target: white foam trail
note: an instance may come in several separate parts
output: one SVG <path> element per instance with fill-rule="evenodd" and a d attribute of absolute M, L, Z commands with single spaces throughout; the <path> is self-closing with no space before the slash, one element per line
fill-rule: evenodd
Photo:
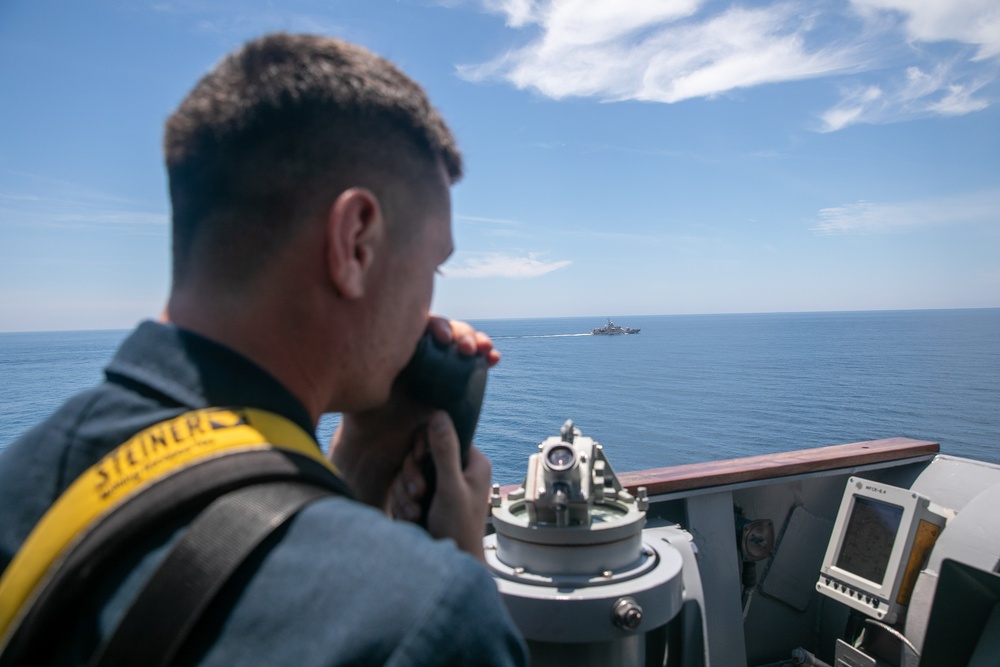
<path fill-rule="evenodd" d="M 531 335 L 501 336 L 491 336 L 492 340 L 509 339 L 534 338 L 544 338 L 567 337 L 590 336 L 593 334 L 587 333 L 571 333 L 569 334 L 553 334 Z"/>

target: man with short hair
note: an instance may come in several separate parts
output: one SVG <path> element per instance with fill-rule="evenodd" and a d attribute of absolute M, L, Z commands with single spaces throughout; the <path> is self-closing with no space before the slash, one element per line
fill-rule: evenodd
<path fill-rule="evenodd" d="M 419 86 L 386 61 L 356 46 L 323 37 L 274 34 L 253 41 L 227 57 L 201 80 L 166 123 L 165 148 L 173 216 L 173 283 L 162 322 L 144 322 L 127 339 L 107 368 L 105 383 L 68 401 L 59 411 L 16 441 L 0 457 L 0 567 L 5 569 L 42 515 L 77 477 L 105 455 L 143 429 L 198 408 L 237 406 L 270 411 L 312 434 L 323 412 L 344 413 L 329 453 L 354 497 L 334 494 L 306 505 L 263 553 L 256 554 L 223 589 L 182 647 L 177 662 L 211 665 L 458 664 L 524 664 L 524 645 L 503 608 L 492 579 L 480 563 L 491 465 L 474 446 L 462 470 L 454 428 L 446 413 L 429 409 L 400 392 L 395 381 L 425 329 L 467 355 L 481 354 L 493 365 L 500 358 L 487 337 L 466 325 L 428 316 L 435 272 L 452 252 L 449 186 L 461 176 L 461 158 L 448 129 Z M 191 517 L 161 528 L 133 549 L 78 611 L 75 624 L 52 638 L 59 664 L 85 662 L 117 624 L 138 590 L 183 533 Z M 416 509 L 424 488 L 418 458 L 430 451 L 438 479 L 426 518 Z M 392 487 L 410 489 L 397 504 L 398 513 L 426 521 L 427 530 L 387 517 Z"/>

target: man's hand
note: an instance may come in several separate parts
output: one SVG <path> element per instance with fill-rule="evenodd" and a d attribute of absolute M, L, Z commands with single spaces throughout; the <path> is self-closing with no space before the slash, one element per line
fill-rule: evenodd
<path fill-rule="evenodd" d="M 430 409 L 409 398 L 396 383 L 386 404 L 366 411 L 343 414 L 342 419 L 332 438 L 329 451 L 329 459 L 340 471 L 351 489 L 360 501 L 387 512 L 390 488 L 399 473 L 404 458 L 413 445 L 415 434 L 427 420 Z"/>
<path fill-rule="evenodd" d="M 454 342 L 461 353 L 471 356 L 478 354 L 485 358 L 490 368 L 494 366 L 500 361 L 500 353 L 493 346 L 492 341 L 487 334 L 476 330 L 469 324 L 461 321 L 449 320 L 435 316 L 430 316 L 428 328 L 439 342 L 446 343 Z"/>
<path fill-rule="evenodd" d="M 435 411 L 428 421 L 426 433 L 426 447 L 432 457 L 436 475 L 436 492 L 431 502 L 426 522 L 427 531 L 435 538 L 452 538 L 460 548 L 485 563 L 482 546 L 488 507 L 487 502 L 491 479 L 491 465 L 488 458 L 474 446 L 470 447 L 466 468 L 462 470 L 458 438 L 450 417 L 443 411 Z M 413 470 L 408 464 L 406 470 L 412 474 Z M 418 472 L 421 467 L 413 460 Z M 411 499 L 413 503 L 420 499 Z"/>
<path fill-rule="evenodd" d="M 432 410 L 409 397 L 396 383 L 386 404 L 361 412 L 344 414 L 341 423 L 333 437 L 330 448 L 330 459 L 341 471 L 359 500 L 390 513 L 390 492 L 398 496 L 392 489 L 394 482 L 399 485 L 398 478 L 406 460 L 412 459 L 414 450 L 419 450 L 421 461 L 426 450 L 426 427 Z M 478 354 L 485 358 L 489 366 L 495 365 L 500 358 L 489 337 L 466 323 L 430 316 L 427 327 L 438 341 L 445 343 L 454 343 L 460 352 L 470 356 Z M 417 472 L 419 491 L 422 497 L 424 487 L 422 474 Z M 480 452 L 475 453 L 485 459 Z"/>

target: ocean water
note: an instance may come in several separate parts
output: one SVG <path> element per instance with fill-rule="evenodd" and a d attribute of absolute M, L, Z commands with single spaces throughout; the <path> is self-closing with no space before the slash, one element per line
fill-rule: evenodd
<path fill-rule="evenodd" d="M 1000 309 L 623 317 L 616 323 L 643 329 L 637 336 L 589 336 L 589 330 L 604 323 L 603 317 L 475 321 L 474 325 L 490 334 L 504 358 L 490 374 L 476 442 L 493 460 L 495 481 L 505 484 L 522 480 L 528 456 L 567 419 L 601 443 L 617 472 L 899 436 L 937 441 L 945 453 L 1000 463 Z M 100 380 L 102 367 L 125 335 L 126 331 L 0 333 L 0 449 L 70 396 Z M 331 415 L 320 422 L 319 441 L 326 442 L 339 419 Z"/>

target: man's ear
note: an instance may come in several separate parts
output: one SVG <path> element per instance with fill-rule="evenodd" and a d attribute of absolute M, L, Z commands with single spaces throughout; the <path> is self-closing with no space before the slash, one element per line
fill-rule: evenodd
<path fill-rule="evenodd" d="M 328 275 L 339 293 L 346 298 L 356 299 L 364 295 L 367 275 L 384 238 L 385 232 L 385 219 L 377 197 L 369 190 L 362 188 L 350 188 L 341 193 L 329 208 L 326 223 L 326 258 Z"/>

